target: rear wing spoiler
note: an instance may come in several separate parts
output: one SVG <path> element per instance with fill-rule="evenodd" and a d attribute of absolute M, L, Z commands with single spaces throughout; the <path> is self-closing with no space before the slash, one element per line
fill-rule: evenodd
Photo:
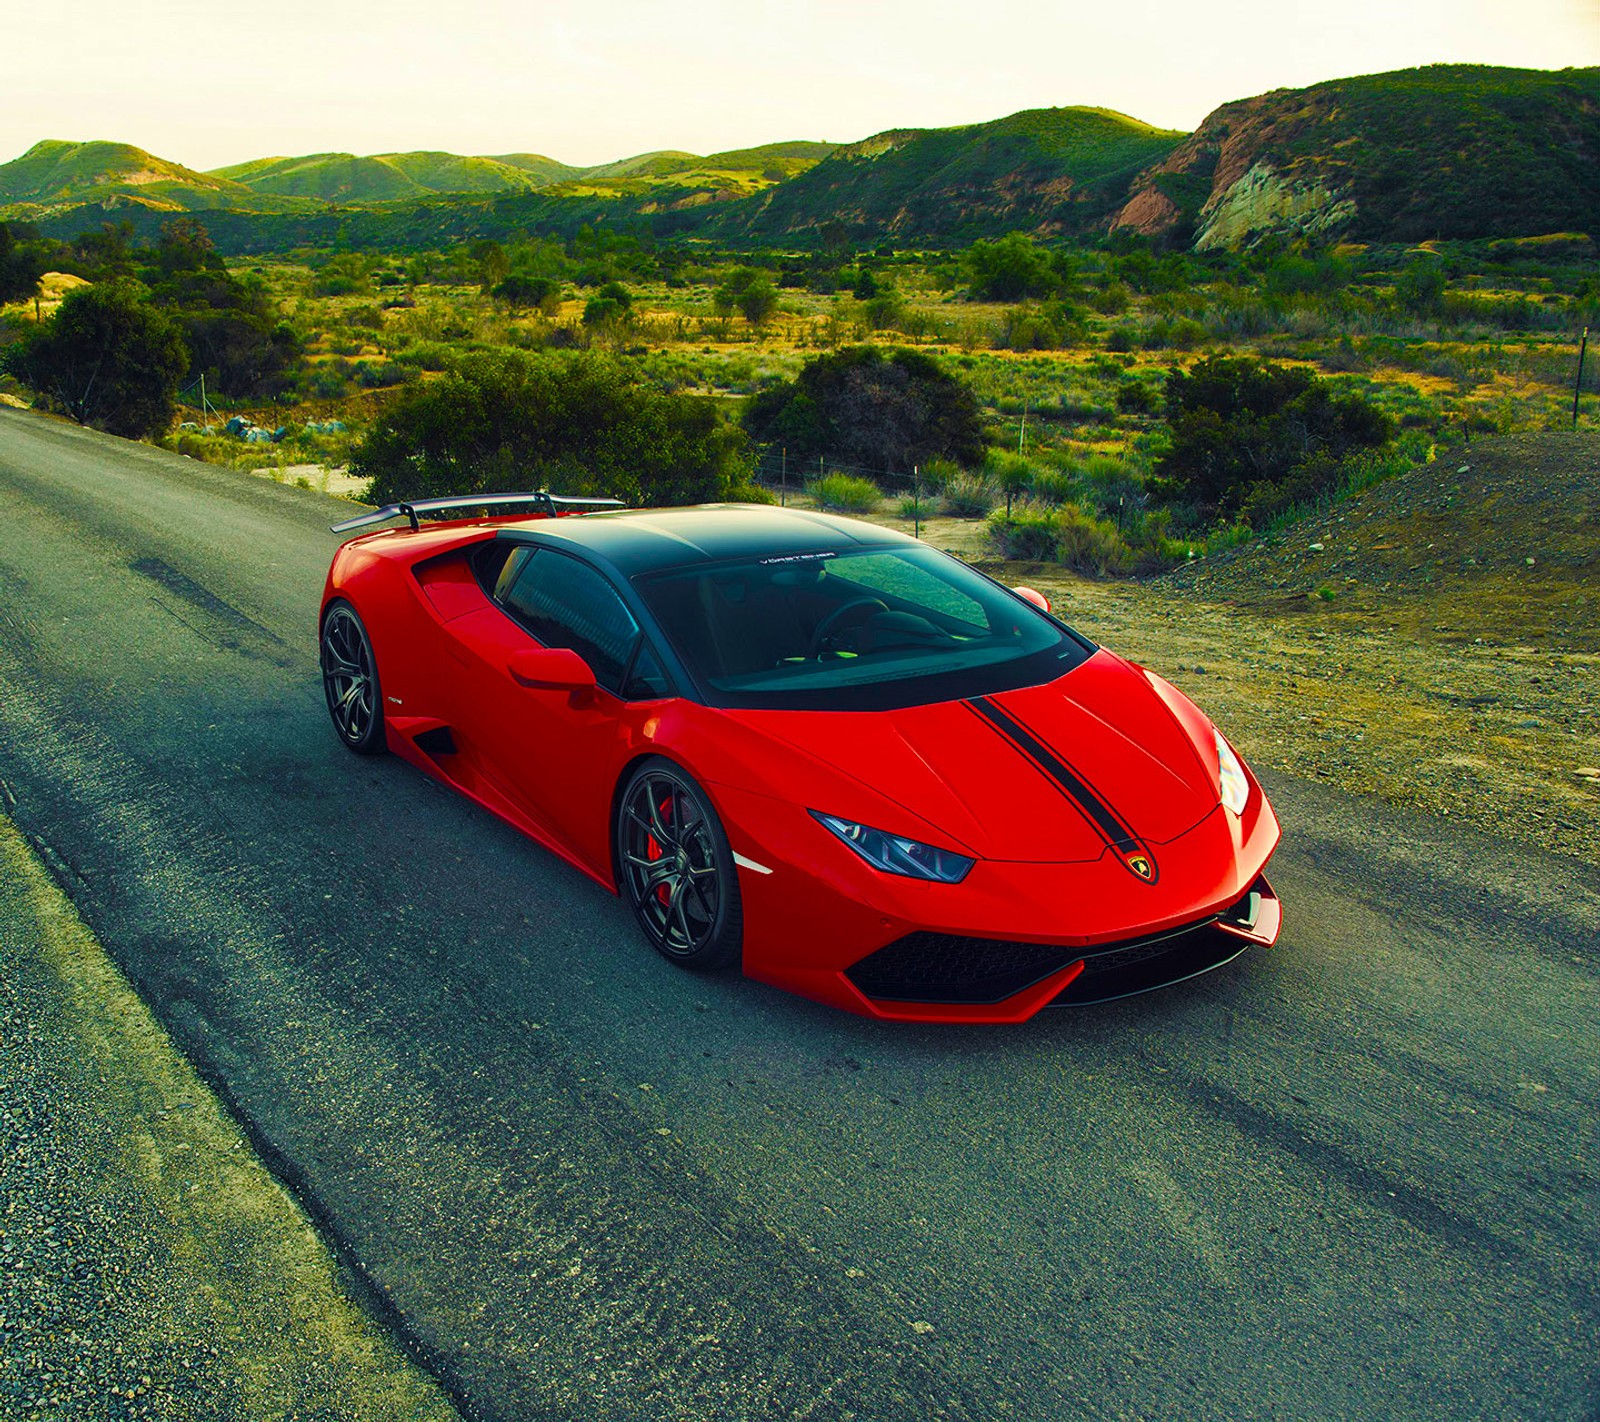
<path fill-rule="evenodd" d="M 420 530 L 419 515 L 458 509 L 487 508 L 510 504 L 530 504 L 538 514 L 549 517 L 627 507 L 623 501 L 606 497 L 576 497 L 556 495 L 543 490 L 531 492 L 452 496 L 397 502 L 330 526 L 334 533 L 343 533 L 385 522 L 398 517 L 408 518 L 412 531 Z"/>

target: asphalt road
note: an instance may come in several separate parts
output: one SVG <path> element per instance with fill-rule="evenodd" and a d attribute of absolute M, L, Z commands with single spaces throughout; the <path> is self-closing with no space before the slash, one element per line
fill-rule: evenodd
<path fill-rule="evenodd" d="M 475 1416 L 503 1419 L 1298 1417 L 1600 1417 L 1600 889 L 1594 864 L 1554 860 L 1303 782 L 1266 777 L 1288 833 L 1273 872 L 1288 917 L 1282 941 L 1194 984 L 1104 1008 L 1051 1012 L 1021 1029 L 908 1029 L 831 1013 L 738 978 L 696 979 L 649 953 L 618 900 L 393 758 L 361 762 L 334 743 L 317 684 L 313 628 L 336 503 L 0 407 L 0 793 L 93 929 L 370 1286 L 370 1296 Z"/>

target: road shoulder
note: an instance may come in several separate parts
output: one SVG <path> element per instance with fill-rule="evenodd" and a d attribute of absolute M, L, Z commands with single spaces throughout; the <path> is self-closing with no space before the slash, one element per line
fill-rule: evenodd
<path fill-rule="evenodd" d="M 0 817 L 0 1234 L 0 1414 L 21 1419 L 76 1415 L 209 1419 L 304 1416 L 454 1420 L 457 1415 L 441 1391 L 342 1288 L 337 1264 L 295 1201 L 257 1159 L 232 1118 L 180 1054 L 55 886 L 11 822 Z"/>

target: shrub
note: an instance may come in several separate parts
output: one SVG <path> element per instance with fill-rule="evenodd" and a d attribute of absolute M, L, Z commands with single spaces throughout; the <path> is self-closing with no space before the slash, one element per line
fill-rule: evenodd
<path fill-rule="evenodd" d="M 749 477 L 742 477 L 731 485 L 724 496 L 726 501 L 731 502 L 770 505 L 778 503 L 778 498 L 768 489 L 755 483 Z"/>
<path fill-rule="evenodd" d="M 959 472 L 945 483 L 942 499 L 944 511 L 952 517 L 983 517 L 995 507 L 999 496 L 992 483 L 985 477 Z"/>
<path fill-rule="evenodd" d="M 1079 496 L 1080 482 L 1071 471 L 1064 469 L 1044 469 L 1036 472 L 1031 483 L 1029 492 L 1036 499 L 1047 504 L 1059 504 Z"/>
<path fill-rule="evenodd" d="M 0 368 L 33 388 L 80 423 L 130 437 L 162 433 L 173 419 L 178 381 L 188 367 L 190 358 L 178 323 L 148 303 L 146 287 L 127 277 L 69 291 L 54 315 L 7 349 L 0 358 Z"/>
<path fill-rule="evenodd" d="M 1015 301 L 1028 297 L 1041 297 L 1053 294 L 1063 287 L 1067 269 L 1059 265 L 1054 255 L 1025 234 L 1014 232 L 992 242 L 981 239 L 973 243 L 964 260 L 969 282 L 969 294 L 977 300 Z"/>
<path fill-rule="evenodd" d="M 961 475 L 963 471 L 959 465 L 952 460 L 935 457 L 920 466 L 919 472 L 920 484 L 924 492 L 941 492 L 951 480 Z"/>
<path fill-rule="evenodd" d="M 493 286 L 490 292 L 492 299 L 512 309 L 536 309 L 547 315 L 553 315 L 560 305 L 561 283 L 549 277 L 510 274 Z"/>
<path fill-rule="evenodd" d="M 926 354 L 900 349 L 886 355 L 872 346 L 852 347 L 808 362 L 794 379 L 758 393 L 743 414 L 745 427 L 760 442 L 785 444 L 792 458 L 813 459 L 820 455 L 875 469 L 909 470 L 937 456 L 974 464 L 982 451 L 982 426 L 974 392 Z"/>
<path fill-rule="evenodd" d="M 1057 514 L 1057 556 L 1061 562 L 1079 572 L 1099 576 L 1129 571 L 1133 562 L 1132 551 L 1113 523 L 1106 519 L 1093 516 L 1075 504 L 1067 503 Z"/>
<path fill-rule="evenodd" d="M 1175 368 L 1167 378 L 1166 394 L 1171 446 L 1157 468 L 1165 495 L 1193 504 L 1203 514 L 1233 515 L 1262 482 L 1294 484 L 1299 467 L 1323 457 L 1335 461 L 1358 449 L 1383 446 L 1395 433 L 1391 418 L 1360 397 L 1335 395 L 1329 383 L 1302 368 L 1279 367 L 1251 358 L 1216 357 L 1198 362 L 1188 373 Z"/>
<path fill-rule="evenodd" d="M 406 389 L 371 427 L 353 454 L 351 473 L 374 480 L 368 497 L 382 503 L 425 496 L 544 486 L 580 493 L 614 494 L 632 503 L 677 504 L 719 499 L 748 473 L 745 442 L 737 429 L 726 423 L 712 400 L 657 392 L 615 361 L 597 354 L 539 355 L 500 351 L 464 356 L 440 379 Z"/>
<path fill-rule="evenodd" d="M 719 315 L 726 316 L 737 308 L 751 326 L 761 327 L 772 315 L 778 307 L 778 291 L 766 274 L 754 268 L 746 266 L 736 268 L 717 286 L 712 295 L 713 306 Z"/>
<path fill-rule="evenodd" d="M 1047 561 L 1055 558 L 1057 547 L 1056 510 L 1019 506 L 1008 516 L 998 511 L 989 515 L 986 533 L 992 547 L 1005 559 L 1027 561 Z"/>
<path fill-rule="evenodd" d="M 1155 394 L 1150 387 L 1136 378 L 1127 378 L 1118 384 L 1115 396 L 1115 404 L 1118 411 L 1127 414 L 1148 414 L 1154 411 L 1158 402 Z"/>
<path fill-rule="evenodd" d="M 861 513 L 876 511 L 883 493 L 871 479 L 834 472 L 809 482 L 806 487 L 820 508 Z"/>

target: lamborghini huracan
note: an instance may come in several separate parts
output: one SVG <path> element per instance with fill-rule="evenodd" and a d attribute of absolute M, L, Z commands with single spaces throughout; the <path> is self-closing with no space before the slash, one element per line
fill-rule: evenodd
<path fill-rule="evenodd" d="M 762 505 L 721 505 L 638 511 L 540 493 L 429 500 L 389 506 L 335 527 L 355 535 L 334 553 L 320 610 L 320 663 L 333 729 L 353 752 L 391 751 L 479 803 L 626 900 L 651 946 L 686 969 L 730 968 L 837 1008 L 890 1020 L 1020 1022 L 1050 1004 L 1090 1004 L 1185 980 L 1277 939 L 1281 907 L 1263 872 L 1281 832 L 1257 779 L 1203 713 L 1169 682 L 1097 645 L 1054 616 L 1040 593 L 1008 588 L 914 538 L 864 522 Z"/>

